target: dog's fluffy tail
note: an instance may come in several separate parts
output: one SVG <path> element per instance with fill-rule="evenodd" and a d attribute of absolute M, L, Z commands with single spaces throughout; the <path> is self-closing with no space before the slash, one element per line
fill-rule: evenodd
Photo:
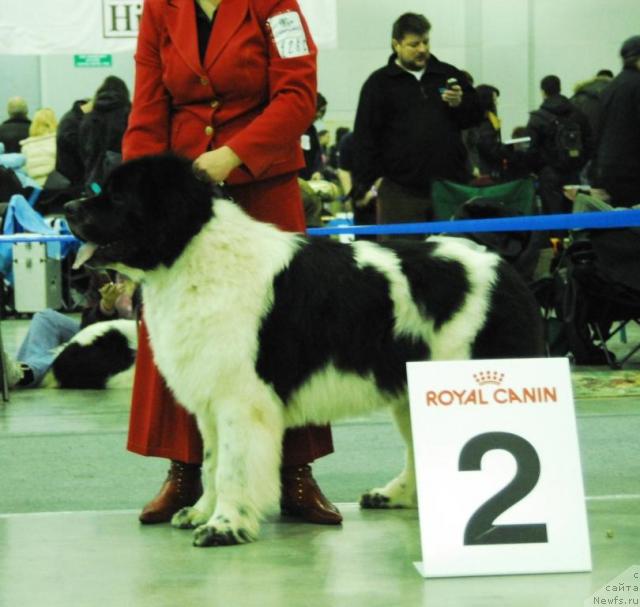
<path fill-rule="evenodd" d="M 60 348 L 50 371 L 45 377 L 42 386 L 77 389 L 102 389 L 106 387 L 119 387 L 130 386 L 132 381 L 132 372 L 137 346 L 135 320 L 116 320 L 96 323 L 85 328 Z"/>

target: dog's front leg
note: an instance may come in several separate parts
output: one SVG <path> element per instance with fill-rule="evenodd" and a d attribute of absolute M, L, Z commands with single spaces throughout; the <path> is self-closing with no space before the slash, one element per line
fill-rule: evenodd
<path fill-rule="evenodd" d="M 278 503 L 280 491 L 279 474 L 283 425 L 281 405 L 272 398 L 266 387 L 260 386 L 250 398 L 245 394 L 216 405 L 218 436 L 218 461 L 216 475 L 217 501 L 214 513 L 206 523 L 194 531 L 194 546 L 219 546 L 250 542 L 257 539 L 261 518 L 270 508 Z"/>
<path fill-rule="evenodd" d="M 182 508 L 172 518 L 171 523 L 174 527 L 182 529 L 193 529 L 206 523 L 214 511 L 216 503 L 216 494 L 215 477 L 217 465 L 217 430 L 215 420 L 211 415 L 203 414 L 197 417 L 198 426 L 203 442 L 203 452 L 204 456 L 202 470 L 203 494 L 193 506 Z"/>

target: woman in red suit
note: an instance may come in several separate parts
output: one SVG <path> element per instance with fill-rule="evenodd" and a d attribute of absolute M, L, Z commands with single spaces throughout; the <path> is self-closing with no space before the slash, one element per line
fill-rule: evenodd
<path fill-rule="evenodd" d="M 284 230 L 303 232 L 305 223 L 296 172 L 305 164 L 298 140 L 314 118 L 316 94 L 316 49 L 296 0 L 144 0 L 136 56 L 136 74 L 133 106 L 123 144 L 124 159 L 171 150 L 194 160 L 194 171 L 214 182 L 225 181 L 232 196 L 254 218 L 274 223 Z M 193 417 L 177 405 L 154 364 L 144 325 L 141 321 L 129 433 L 128 449 L 139 454 L 165 457 L 172 461 L 169 475 L 158 494 L 143 510 L 139 519 L 144 523 L 167 522 L 180 507 L 193 504 L 201 493 L 200 474 L 202 443 Z M 281 510 L 312 523 L 339 524 L 343 517 L 324 496 L 311 475 L 310 462 L 333 451 L 330 427 L 309 427 L 286 431 L 283 446 Z"/>

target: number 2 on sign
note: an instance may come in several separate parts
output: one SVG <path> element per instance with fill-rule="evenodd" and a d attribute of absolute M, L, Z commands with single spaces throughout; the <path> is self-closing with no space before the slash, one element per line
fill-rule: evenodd
<path fill-rule="evenodd" d="M 496 518 L 530 493 L 537 484 L 540 474 L 540 460 L 534 447 L 522 437 L 511 433 L 501 432 L 490 432 L 475 436 L 464 445 L 460 454 L 459 471 L 477 471 L 481 469 L 481 460 L 485 453 L 497 449 L 505 450 L 513 456 L 517 465 L 516 473 L 511 482 L 481 506 L 472 516 L 466 526 L 464 536 L 464 545 L 548 543 L 546 523 L 538 523 L 503 525 L 493 525 Z"/>

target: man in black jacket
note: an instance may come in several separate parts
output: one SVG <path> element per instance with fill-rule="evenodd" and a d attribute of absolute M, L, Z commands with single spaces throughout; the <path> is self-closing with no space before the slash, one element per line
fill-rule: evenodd
<path fill-rule="evenodd" d="M 469 179 L 466 149 L 462 141 L 461 131 L 478 123 L 483 118 L 475 91 L 461 71 L 430 54 L 429 37 L 431 25 L 423 15 L 406 12 L 395 21 L 392 32 L 393 54 L 386 65 L 372 73 L 362 87 L 354 127 L 354 157 L 352 198 L 357 207 L 377 198 L 379 224 L 425 221 L 432 218 L 431 184 L 434 179 L 446 179 L 463 182 Z"/>
<path fill-rule="evenodd" d="M 623 44 L 620 52 L 623 62 L 623 68 L 602 95 L 596 161 L 595 163 L 593 185 L 607 191 L 611 198 L 610 205 L 629 207 L 640 203 L 640 34 L 626 40 Z"/>
<path fill-rule="evenodd" d="M 20 141 L 28 138 L 31 121 L 28 117 L 28 107 L 26 101 L 21 97 L 12 97 L 8 100 L 7 111 L 9 118 L 0 125 L 0 142 L 4 143 L 6 153 L 17 153 L 21 152 Z"/>
<path fill-rule="evenodd" d="M 540 84 L 543 100 L 539 109 L 532 112 L 527 126 L 531 139 L 529 151 L 532 167 L 539 175 L 539 192 L 543 213 L 549 214 L 570 212 L 570 202 L 563 194 L 563 185 L 580 183 L 580 172 L 593 154 L 593 140 L 587 117 L 570 102 L 568 98 L 561 94 L 561 81 L 556 75 L 550 75 L 543 78 Z"/>

